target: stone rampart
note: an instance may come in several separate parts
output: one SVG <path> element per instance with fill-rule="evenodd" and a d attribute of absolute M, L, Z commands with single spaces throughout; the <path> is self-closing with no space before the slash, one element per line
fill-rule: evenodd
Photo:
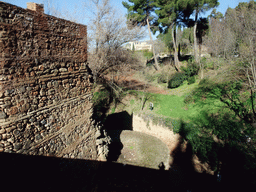
<path fill-rule="evenodd" d="M 44 14 L 42 6 L 33 10 L 21 8 L 4 2 L 0 2 L 0 152 L 11 152 L 34 155 L 41 155 L 90 159 L 96 159 L 95 130 L 91 121 L 92 109 L 91 97 L 92 79 L 91 73 L 87 63 L 87 30 L 85 26 Z M 29 3 L 29 8 L 34 6 Z"/>

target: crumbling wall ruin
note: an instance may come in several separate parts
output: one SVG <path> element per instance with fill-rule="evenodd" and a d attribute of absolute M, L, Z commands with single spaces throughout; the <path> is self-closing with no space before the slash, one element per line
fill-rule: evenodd
<path fill-rule="evenodd" d="M 42 6 L 35 4 L 28 4 L 29 8 L 34 7 L 33 10 L 21 8 L 4 2 L 0 2 L 0 152 L 11 152 L 34 155 L 49 155 L 61 157 L 68 157 L 88 159 L 96 159 L 95 129 L 91 120 L 92 110 L 91 96 L 92 82 L 92 77 L 89 69 L 87 65 L 87 37 L 86 26 L 75 23 L 44 14 Z"/>

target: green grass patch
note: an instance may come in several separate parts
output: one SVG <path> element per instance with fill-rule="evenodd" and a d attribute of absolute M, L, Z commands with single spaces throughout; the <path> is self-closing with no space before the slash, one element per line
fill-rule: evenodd
<path fill-rule="evenodd" d="M 192 98 L 190 99 L 191 95 L 191 91 L 198 86 L 198 82 L 194 83 L 196 84 L 189 85 L 186 83 L 180 87 L 172 90 L 170 95 L 157 94 L 151 93 L 145 93 L 141 91 L 128 91 L 128 93 L 131 97 L 127 106 L 125 110 L 126 110 L 130 113 L 134 112 L 136 113 L 140 113 L 144 102 L 144 107 L 143 111 L 162 116 L 167 117 L 178 120 L 183 120 L 187 122 L 196 117 L 201 116 L 201 111 L 208 111 L 209 113 L 213 113 L 224 106 L 219 100 L 207 98 L 203 98 L 199 102 L 194 103 Z M 150 101 L 155 105 L 152 111 L 150 111 L 149 106 Z"/>
<path fill-rule="evenodd" d="M 197 88 L 200 81 L 200 80 L 197 79 L 195 83 L 189 85 L 187 81 L 184 81 L 182 85 L 177 88 L 171 89 L 169 91 L 171 95 L 182 96 L 186 94 L 190 94 L 195 88 Z"/>
<path fill-rule="evenodd" d="M 164 115 L 162 116 L 170 117 L 176 119 L 180 119 L 185 121 L 189 121 L 192 118 L 196 117 L 200 115 L 201 111 L 206 110 L 210 112 L 216 112 L 219 108 L 223 107 L 223 105 L 220 101 L 212 99 L 206 99 L 196 103 L 190 103 L 184 104 L 184 100 L 187 95 L 182 96 L 172 95 L 152 94 L 154 98 L 155 103 L 154 104 L 154 108 L 153 112 L 159 115 Z"/>
<path fill-rule="evenodd" d="M 115 113 L 115 109 L 117 108 L 113 107 L 111 110 L 111 114 L 114 114 Z"/>

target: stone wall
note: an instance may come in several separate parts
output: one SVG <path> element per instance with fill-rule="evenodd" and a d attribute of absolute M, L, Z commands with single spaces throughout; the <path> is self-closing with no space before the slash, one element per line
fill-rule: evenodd
<path fill-rule="evenodd" d="M 41 155 L 90 159 L 95 159 L 97 154 L 95 143 L 95 129 L 91 120 L 92 110 L 91 96 L 92 80 L 91 72 L 87 64 L 87 37 L 86 26 L 78 24 L 51 16 L 43 14 L 42 7 L 37 11 L 22 8 L 2 2 L 0 2 L 0 152 L 12 152 L 26 154 Z M 29 7 L 34 7 L 30 3 Z"/>

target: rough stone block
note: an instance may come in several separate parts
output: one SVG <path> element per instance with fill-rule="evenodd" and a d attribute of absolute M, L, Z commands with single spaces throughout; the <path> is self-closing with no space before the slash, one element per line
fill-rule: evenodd
<path fill-rule="evenodd" d="M 18 113 L 18 109 L 15 105 L 15 107 L 11 107 L 9 113 L 11 114 L 9 115 L 14 115 Z"/>
<path fill-rule="evenodd" d="M 6 113 L 2 112 L 0 112 L 0 119 L 4 119 L 8 117 L 7 116 Z"/>

